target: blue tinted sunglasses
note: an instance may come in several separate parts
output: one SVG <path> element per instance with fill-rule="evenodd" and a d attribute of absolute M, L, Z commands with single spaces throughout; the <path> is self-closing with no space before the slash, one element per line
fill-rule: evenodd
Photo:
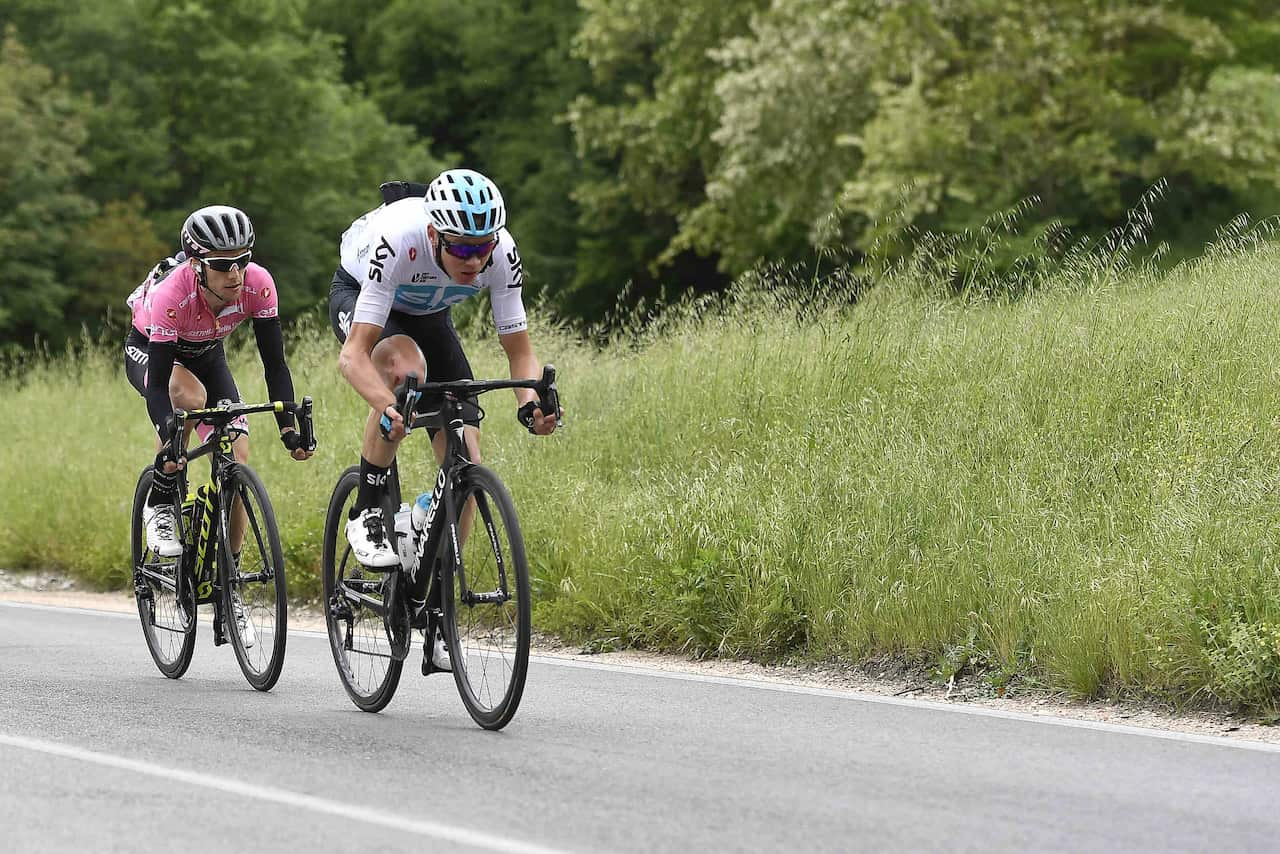
<path fill-rule="evenodd" d="M 467 260 L 482 257 L 492 252 L 496 247 L 498 241 L 497 236 L 483 243 L 475 244 L 450 242 L 441 235 L 439 239 L 444 252 L 458 259 Z"/>

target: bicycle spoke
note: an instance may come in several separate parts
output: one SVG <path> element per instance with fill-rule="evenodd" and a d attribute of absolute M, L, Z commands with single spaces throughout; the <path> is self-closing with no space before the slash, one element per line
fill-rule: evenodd
<path fill-rule="evenodd" d="M 355 499 L 358 482 L 358 467 L 345 471 L 334 490 L 326 518 L 322 571 L 325 595 L 326 623 L 336 668 L 346 691 L 356 705 L 365 711 L 377 711 L 385 707 L 394 694 L 401 674 L 403 662 L 393 657 L 382 615 L 386 575 L 368 571 L 356 561 L 345 535 L 345 524 Z"/>
<path fill-rule="evenodd" d="M 253 687 L 265 691 L 273 687 L 281 671 L 287 631 L 287 592 L 279 536 L 265 487 L 250 467 L 240 463 L 227 481 L 220 529 L 222 570 L 225 586 L 223 603 L 228 632 L 244 675 Z M 243 522 L 238 548 L 232 537 L 232 526 L 242 518 Z"/>
<path fill-rule="evenodd" d="M 181 678 L 191 662 L 195 634 L 194 603 L 187 592 L 188 601 L 180 608 L 178 600 L 178 574 L 181 570 L 182 557 L 163 558 L 150 551 L 146 543 L 143 519 L 149 503 L 152 471 L 149 465 L 139 478 L 134 497 L 131 521 L 131 548 L 135 599 L 148 650 L 161 673 L 170 678 Z"/>
<path fill-rule="evenodd" d="M 469 468 L 464 497 L 475 500 L 477 526 L 462 544 L 461 572 L 454 573 L 446 590 L 448 627 L 454 675 L 465 704 L 475 720 L 483 726 L 495 729 L 505 725 L 513 716 L 523 690 L 530 642 L 530 609 L 527 574 L 522 539 L 509 497 L 495 476 L 485 468 Z"/>

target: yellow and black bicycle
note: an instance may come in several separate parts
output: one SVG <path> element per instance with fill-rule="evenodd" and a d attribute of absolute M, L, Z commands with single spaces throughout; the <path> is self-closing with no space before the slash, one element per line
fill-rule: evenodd
<path fill-rule="evenodd" d="M 177 496 L 187 496 L 173 509 L 183 553 L 175 557 L 163 557 L 148 549 L 143 516 L 154 475 L 152 464 L 143 469 L 134 494 L 131 531 L 134 589 L 145 639 L 156 665 L 165 676 L 176 679 L 184 675 L 192 660 L 199 605 L 213 605 L 213 644 L 231 643 L 242 671 L 253 688 L 266 692 L 276 684 L 282 669 L 287 633 L 287 584 L 279 532 L 266 489 L 256 472 L 233 457 L 231 423 L 244 414 L 289 411 L 297 414 L 304 447 L 315 448 L 311 398 L 300 403 L 233 404 L 174 413 L 169 440 L 188 461 L 188 467 L 179 471 Z M 186 480 L 190 462 L 207 454 L 212 468 L 209 481 L 189 494 Z M 181 450 L 185 423 L 192 420 L 213 427 L 207 441 L 190 451 Z"/>

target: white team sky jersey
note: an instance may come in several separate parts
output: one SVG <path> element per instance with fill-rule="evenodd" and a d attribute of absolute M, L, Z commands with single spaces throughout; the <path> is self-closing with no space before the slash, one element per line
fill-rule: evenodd
<path fill-rule="evenodd" d="M 436 263 L 434 250 L 427 241 L 427 219 L 422 198 L 405 198 L 368 212 L 353 222 L 341 239 L 341 267 L 362 285 L 351 320 L 384 327 L 391 309 L 416 316 L 438 312 L 489 288 L 494 325 L 500 335 L 526 330 L 528 321 L 522 300 L 522 264 L 515 242 L 505 228 L 499 232 L 499 241 L 490 264 L 471 285 L 456 284 Z"/>

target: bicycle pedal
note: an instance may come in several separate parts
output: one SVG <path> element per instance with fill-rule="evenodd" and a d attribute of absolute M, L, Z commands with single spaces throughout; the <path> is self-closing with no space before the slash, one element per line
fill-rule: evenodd
<path fill-rule="evenodd" d="M 428 627 L 429 615 L 425 600 L 419 600 L 409 599 L 409 608 L 411 617 L 410 624 L 411 629 L 425 629 Z"/>

